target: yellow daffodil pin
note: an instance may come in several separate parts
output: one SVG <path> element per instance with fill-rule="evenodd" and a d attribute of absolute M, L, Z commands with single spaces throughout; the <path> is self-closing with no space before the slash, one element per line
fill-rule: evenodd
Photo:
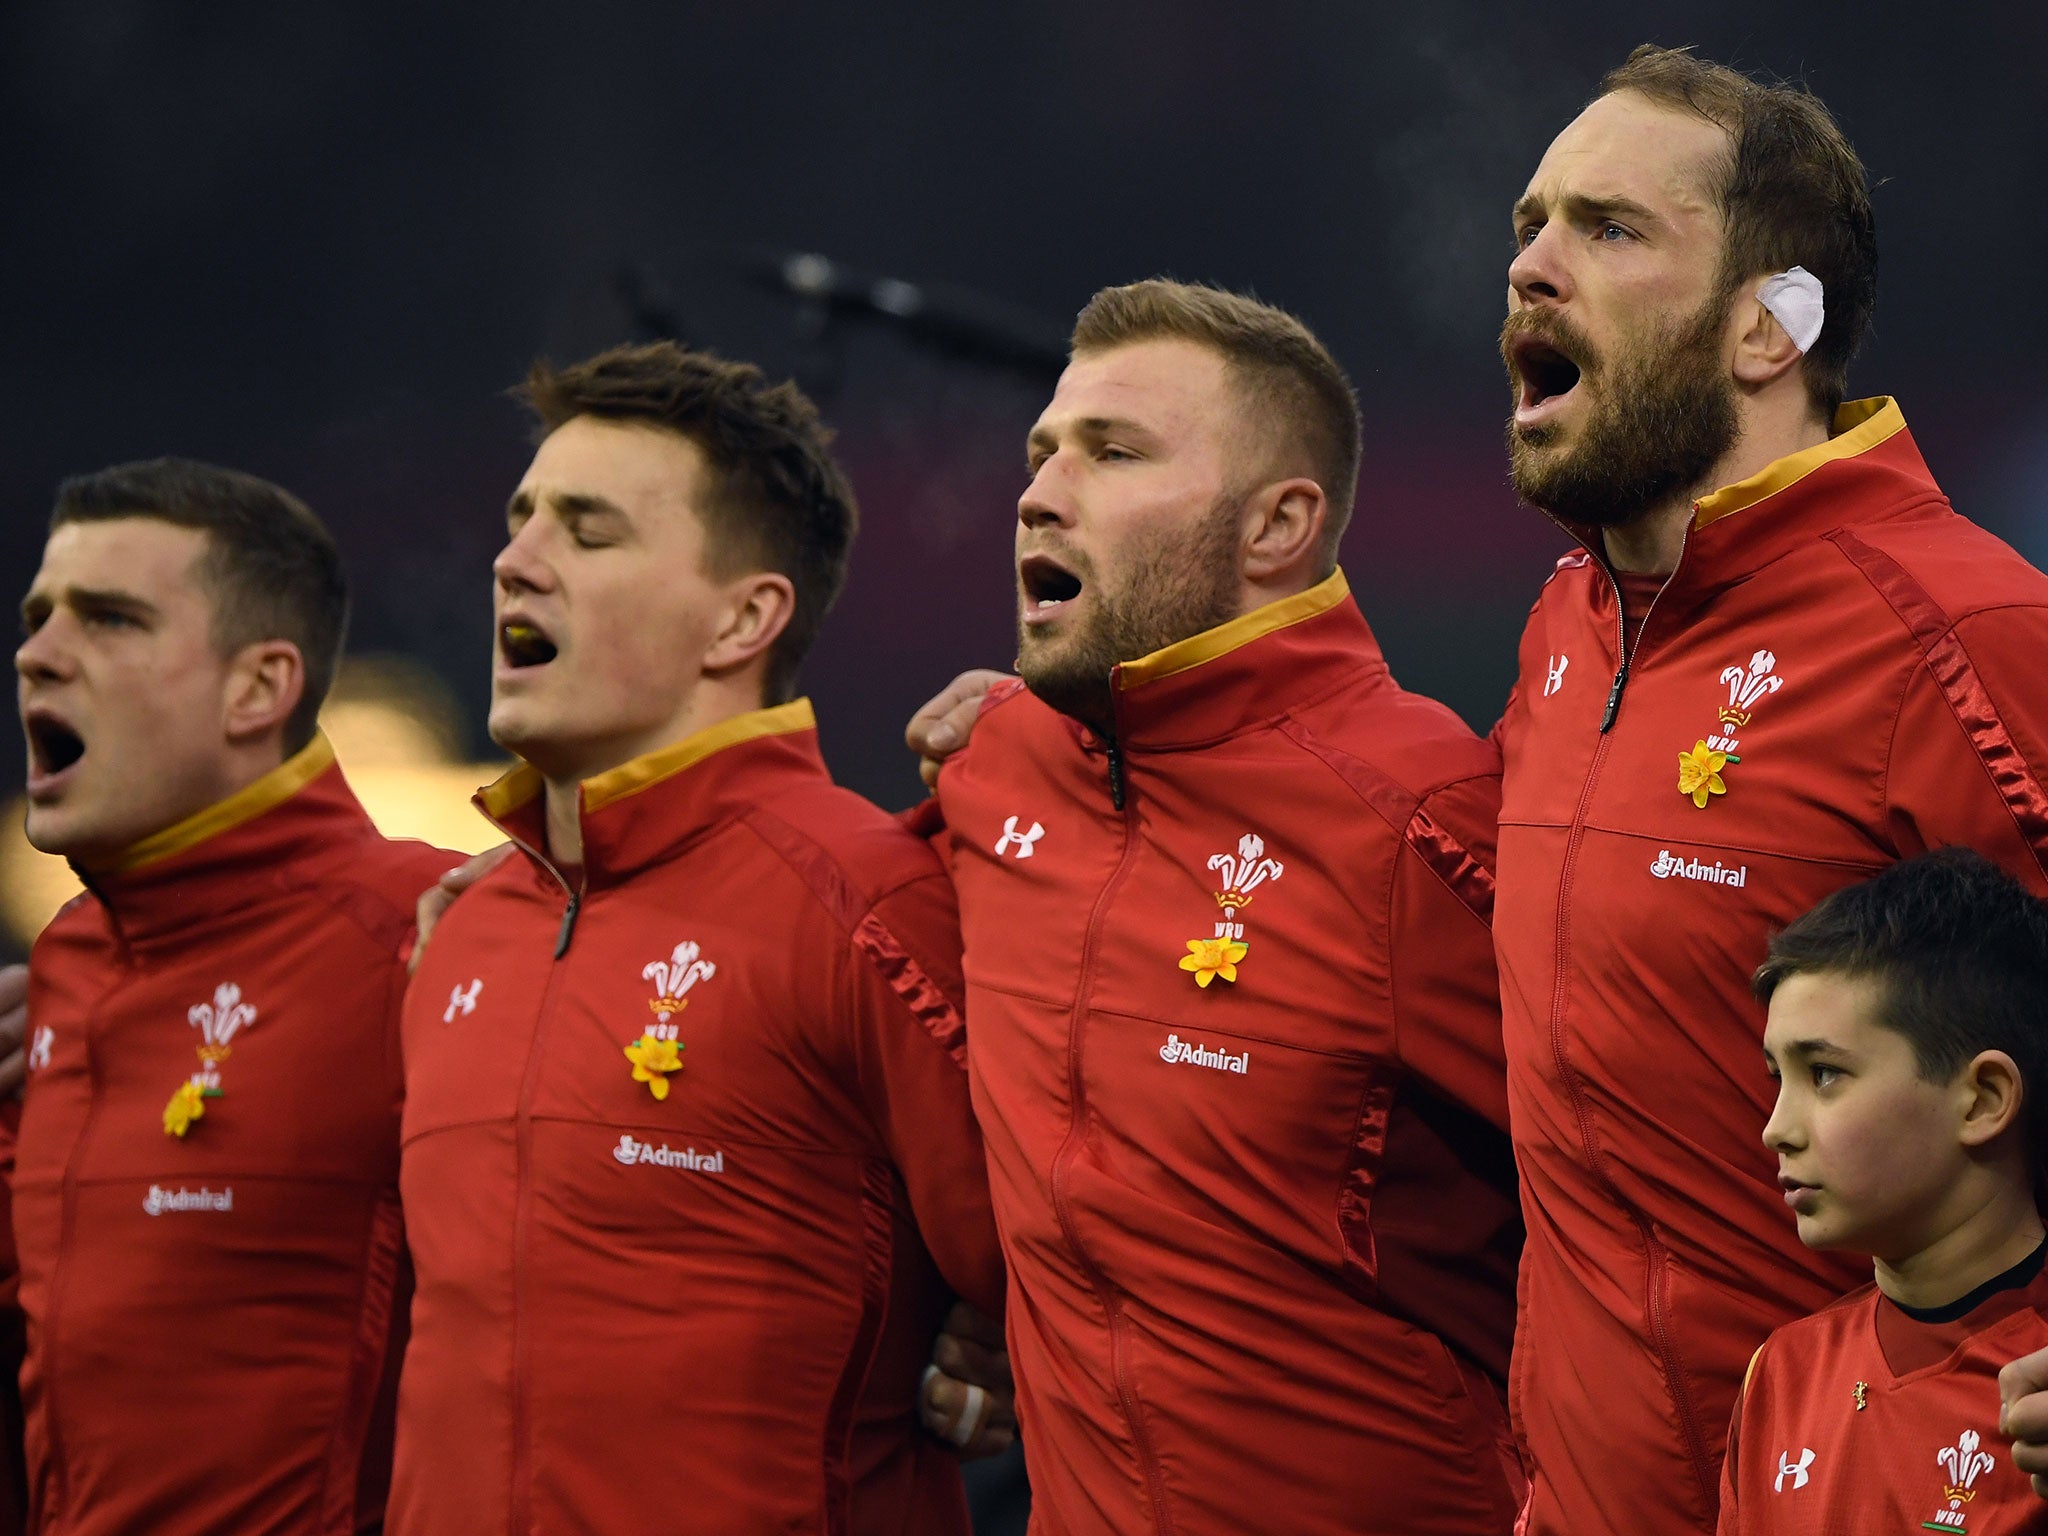
<path fill-rule="evenodd" d="M 181 1139 L 186 1136 L 192 1124 L 205 1115 L 205 1095 L 199 1083 L 188 1079 L 172 1094 L 163 1112 L 163 1126 L 166 1134 Z"/>
<path fill-rule="evenodd" d="M 624 1047 L 624 1054 L 633 1064 L 633 1081 L 646 1083 L 655 1100 L 665 1100 L 670 1090 L 670 1084 L 666 1075 L 680 1069 L 683 1045 L 679 1040 L 658 1038 L 650 1032 Z"/>
<path fill-rule="evenodd" d="M 1706 808 L 1710 796 L 1726 794 L 1727 787 L 1721 775 L 1726 765 L 1741 762 L 1738 756 L 1709 749 L 1705 739 L 1700 739 L 1693 748 L 1679 755 L 1679 792 L 1690 797 L 1698 808 Z"/>
<path fill-rule="evenodd" d="M 1205 938 L 1187 941 L 1188 954 L 1179 959 L 1180 968 L 1193 974 L 1198 985 L 1206 989 L 1219 976 L 1225 981 L 1235 983 L 1238 965 L 1248 954 L 1248 945 L 1243 941 L 1220 938 Z"/>

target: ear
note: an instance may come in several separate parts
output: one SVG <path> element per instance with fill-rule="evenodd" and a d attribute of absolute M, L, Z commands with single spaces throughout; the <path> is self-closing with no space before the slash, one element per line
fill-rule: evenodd
<path fill-rule="evenodd" d="M 794 613 L 794 586 L 788 577 L 778 572 L 753 572 L 726 585 L 727 606 L 724 621 L 704 654 L 702 666 L 705 673 L 724 674 L 743 668 L 763 656 L 787 627 Z"/>
<path fill-rule="evenodd" d="M 223 692 L 223 732 L 229 742 L 237 746 L 248 745 L 273 732 L 281 732 L 304 696 L 307 680 L 304 660 L 295 643 L 274 639 L 245 645 L 230 661 Z"/>
<path fill-rule="evenodd" d="M 1246 510 L 1247 527 L 1242 559 L 1242 573 L 1247 582 L 1260 585 L 1317 563 L 1329 515 L 1327 498 L 1317 481 L 1297 476 L 1265 486 L 1254 494 Z"/>
<path fill-rule="evenodd" d="M 1754 294 L 1750 292 L 1737 299 L 1733 307 L 1731 325 L 1739 328 L 1731 368 L 1737 383 L 1758 390 L 1799 368 L 1803 355 L 1777 319 Z"/>
<path fill-rule="evenodd" d="M 2024 1097 L 2023 1078 L 2013 1058 L 2001 1050 L 1982 1051 L 1966 1065 L 1955 1081 L 1958 1106 L 1962 1114 L 1958 1126 L 1959 1141 L 1968 1148 L 1984 1147 L 2011 1128 L 2018 1120 Z"/>

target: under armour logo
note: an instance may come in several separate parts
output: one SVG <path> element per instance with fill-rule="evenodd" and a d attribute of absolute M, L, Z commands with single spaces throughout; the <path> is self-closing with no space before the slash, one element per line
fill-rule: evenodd
<path fill-rule="evenodd" d="M 1035 843 L 1044 835 L 1045 830 L 1041 824 L 1034 821 L 1028 831 L 1020 831 L 1018 826 L 1019 816 L 1011 815 L 1006 820 L 1003 835 L 994 845 L 993 851 L 999 857 L 1009 853 L 1015 844 L 1015 856 L 1019 859 L 1033 857 Z"/>
<path fill-rule="evenodd" d="M 44 1070 L 50 1065 L 55 1033 L 50 1026 L 44 1025 L 37 1028 L 27 1056 L 27 1066 L 29 1070 Z"/>
<path fill-rule="evenodd" d="M 1774 1492 L 1783 1492 L 1787 1477 L 1792 1478 L 1794 1490 L 1805 1487 L 1811 1479 L 1809 1469 L 1815 1459 L 1815 1451 L 1810 1448 L 1803 1448 L 1798 1461 L 1794 1463 L 1789 1452 L 1781 1453 L 1780 1464 L 1774 1486 Z"/>
<path fill-rule="evenodd" d="M 458 1013 L 466 1016 L 474 1012 L 482 984 L 481 977 L 471 980 L 466 990 L 459 985 L 452 988 L 448 1005 L 444 1013 L 444 1022 L 453 1022 Z"/>
<path fill-rule="evenodd" d="M 1543 694 L 1546 698 L 1558 692 L 1561 688 L 1569 662 L 1568 656 L 1560 654 L 1549 657 L 1547 677 Z"/>

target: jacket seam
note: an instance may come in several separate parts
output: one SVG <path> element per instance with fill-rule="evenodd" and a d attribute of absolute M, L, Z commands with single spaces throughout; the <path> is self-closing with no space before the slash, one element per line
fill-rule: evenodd
<path fill-rule="evenodd" d="M 1957 631 L 1962 619 L 2018 609 L 2041 611 L 2038 603 L 2004 603 L 1956 615 L 1941 606 L 1906 567 L 1889 554 L 1864 541 L 1851 529 L 1843 528 L 1826 537 L 1861 576 L 1914 642 L 1919 652 L 1901 685 L 1899 702 L 1887 748 L 1880 807 L 1888 814 L 1892 806 L 1891 783 L 1905 703 L 1914 680 L 1924 677 L 1942 698 L 1991 790 L 2005 810 L 2019 838 L 2032 854 L 2038 870 L 2047 875 L 2038 836 L 2030 834 L 2016 797 L 2031 789 L 2036 817 L 2047 800 L 2033 767 L 2007 728 L 2003 714 Z M 1977 728 L 1965 718 L 1956 692 L 1935 669 L 1935 651 L 1952 644 L 1960 654 L 1961 672 L 1955 687 L 1971 687 L 1981 695 L 1990 718 L 1988 724 L 2009 751 L 2026 783 L 2010 791 L 1999 781 Z M 1902 609 L 1878 578 L 1881 573 L 1893 584 L 1910 589 L 1909 595 L 1938 623 L 1927 626 Z"/>

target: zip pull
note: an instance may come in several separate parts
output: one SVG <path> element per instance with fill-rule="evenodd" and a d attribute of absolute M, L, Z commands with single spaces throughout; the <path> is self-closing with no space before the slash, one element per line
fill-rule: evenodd
<path fill-rule="evenodd" d="M 563 916 L 553 957 L 558 960 L 564 957 L 570 945 L 581 902 L 581 890 L 570 892 Z"/>
<path fill-rule="evenodd" d="M 1620 664 L 1614 678 L 1599 727 L 1600 734 L 1606 734 L 1614 723 L 1630 669 L 1630 658 L 1624 658 Z"/>
<path fill-rule="evenodd" d="M 1125 780 L 1123 756 L 1116 741 L 1112 738 L 1107 744 L 1107 763 L 1111 796 L 1114 810 L 1122 811 L 1125 803 Z"/>

